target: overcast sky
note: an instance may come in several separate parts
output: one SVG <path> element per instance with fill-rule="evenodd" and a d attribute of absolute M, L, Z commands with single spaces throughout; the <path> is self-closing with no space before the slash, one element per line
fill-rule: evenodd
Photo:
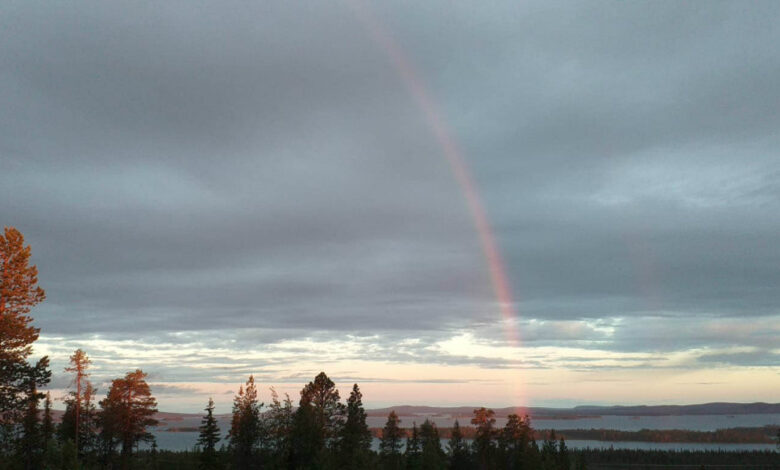
<path fill-rule="evenodd" d="M 262 384 L 293 393 L 322 369 L 343 389 L 360 381 L 368 405 L 412 404 L 565 405 L 588 403 L 690 403 L 708 401 L 777 401 L 780 384 L 780 31 L 778 2 L 376 2 L 38 2 L 4 1 L 0 9 L 0 225 L 18 227 L 30 244 L 48 300 L 32 312 L 42 334 L 35 351 L 52 355 L 55 389 L 69 384 L 62 370 L 72 350 L 82 347 L 94 358 L 94 380 L 104 394 L 106 381 L 138 366 L 147 372 L 164 410 L 198 410 L 212 393 L 225 411 L 239 383 L 253 372 Z M 409 72 L 463 154 L 499 246 L 514 297 L 515 319 L 502 318 L 475 222 L 427 113 L 409 85 Z M 398 54 L 411 70 L 398 69 Z"/>

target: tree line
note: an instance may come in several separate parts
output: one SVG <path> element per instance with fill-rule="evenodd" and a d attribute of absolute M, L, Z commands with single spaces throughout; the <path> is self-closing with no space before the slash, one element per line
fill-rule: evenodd
<path fill-rule="evenodd" d="M 741 427 L 722 429 L 711 431 L 700 431 L 677 429 L 643 429 L 636 431 L 625 431 L 609 429 L 562 429 L 558 431 L 559 435 L 564 435 L 566 439 L 631 442 L 688 443 L 745 443 L 774 444 L 778 441 L 775 436 L 780 432 L 780 427 L 768 425 L 761 427 Z"/>
<path fill-rule="evenodd" d="M 71 469 L 100 467 L 105 468 L 130 468 L 134 448 L 141 442 L 154 440 L 146 428 L 155 425 L 156 402 L 141 370 L 132 371 L 112 381 L 105 397 L 96 404 L 96 390 L 88 380 L 90 360 L 84 351 L 77 349 L 70 358 L 70 366 L 64 370 L 74 373 L 75 389 L 65 399 L 66 409 L 58 426 L 54 424 L 51 395 L 40 390 L 50 383 L 49 358 L 45 356 L 31 361 L 34 342 L 38 339 L 40 330 L 32 325 L 31 309 L 45 299 L 45 291 L 38 286 L 37 267 L 29 264 L 31 253 L 29 245 L 25 246 L 22 234 L 13 227 L 6 227 L 0 239 L 0 469 L 14 469 L 35 470 L 47 468 Z"/>
<path fill-rule="evenodd" d="M 45 300 L 45 291 L 37 285 L 37 267 L 29 265 L 30 249 L 17 229 L 6 228 L 0 238 L 0 456 L 0 470 L 74 469 L 185 468 L 250 470 L 271 469 L 315 470 L 344 469 L 418 470 L 471 469 L 573 470 L 585 468 L 585 460 L 622 460 L 626 455 L 639 456 L 642 451 L 582 451 L 570 453 L 563 439 L 552 432 L 539 442 L 527 416 L 510 415 L 504 428 L 497 428 L 494 411 L 484 408 L 475 409 L 470 423 L 474 432 L 467 438 L 457 421 L 448 433 L 450 439 L 444 444 L 436 424 L 428 420 L 404 430 L 395 411 L 389 414 L 377 447 L 373 448 L 359 386 L 354 384 L 344 404 L 334 383 L 323 371 L 301 389 L 297 407 L 288 395 L 282 400 L 274 390 L 268 407 L 259 402 L 255 379 L 251 376 L 234 397 L 229 433 L 223 438 L 214 414 L 214 400 L 208 400 L 194 452 L 159 452 L 150 429 L 156 425 L 157 404 L 142 370 L 137 369 L 112 380 L 104 398 L 98 401 L 96 389 L 89 380 L 91 360 L 81 348 L 73 352 L 66 370 L 73 374 L 73 388 L 64 399 L 66 407 L 59 424 L 54 423 L 51 394 L 40 391 L 50 383 L 49 357 L 31 358 L 40 330 L 32 325 L 31 308 Z M 139 451 L 141 442 L 150 445 L 152 449 Z M 664 453 L 655 453 L 652 458 L 664 459 Z"/>
<path fill-rule="evenodd" d="M 456 424 L 445 453 L 436 424 L 427 420 L 405 437 L 398 417 L 393 411 L 388 417 L 377 453 L 371 448 L 372 436 L 367 424 L 359 386 L 354 384 L 346 403 L 342 403 L 334 383 L 323 371 L 301 390 L 298 404 L 294 407 L 289 395 L 282 401 L 274 390 L 266 411 L 258 400 L 257 388 L 252 375 L 235 396 L 226 448 L 216 449 L 221 434 L 213 414 L 214 404 L 209 400 L 197 443 L 200 468 L 267 469 L 348 469 L 541 468 L 547 470 L 570 469 L 564 441 L 548 440 L 538 449 L 528 421 L 513 414 L 503 429 L 496 429 L 493 410 L 477 409 L 471 422 L 477 429 L 473 442 L 469 445 Z M 157 450 L 150 428 L 156 425 L 157 403 L 146 381 L 146 373 L 138 369 L 112 381 L 104 398 L 98 401 L 96 389 L 89 380 L 91 360 L 82 349 L 74 351 L 65 370 L 73 374 L 73 388 L 64 400 L 66 407 L 60 423 L 54 426 L 51 395 L 40 392 L 50 381 L 49 358 L 45 356 L 31 362 L 33 345 L 41 331 L 32 325 L 31 309 L 45 299 L 45 291 L 38 286 L 37 267 L 29 264 L 31 252 L 20 231 L 7 226 L 0 238 L 0 368 L 0 469 L 36 470 L 43 468 L 79 469 L 84 468 L 127 469 L 139 464 L 132 456 L 142 442 L 152 444 L 152 458 Z"/>
<path fill-rule="evenodd" d="M 470 423 L 477 429 L 472 441 L 466 440 L 457 420 L 451 430 L 449 440 L 444 444 L 436 424 L 427 419 L 419 425 L 413 422 L 410 430 L 401 428 L 401 421 L 394 411 L 389 414 L 376 449 L 372 448 L 372 435 L 367 424 L 359 385 L 354 383 L 346 403 L 342 403 L 334 382 L 323 371 L 300 390 L 300 399 L 296 408 L 288 394 L 282 401 L 272 387 L 272 399 L 266 410 L 258 400 L 257 387 L 251 375 L 234 398 L 230 428 L 225 438 L 227 445 L 218 447 L 220 432 L 213 414 L 214 406 L 210 399 L 200 427 L 196 450 L 201 468 L 266 469 L 380 469 L 384 470 L 507 469 L 567 470 L 584 467 L 572 461 L 563 439 L 557 441 L 553 432 L 538 446 L 528 418 L 510 415 L 504 428 L 497 428 L 493 411 L 485 408 L 476 409 Z"/>

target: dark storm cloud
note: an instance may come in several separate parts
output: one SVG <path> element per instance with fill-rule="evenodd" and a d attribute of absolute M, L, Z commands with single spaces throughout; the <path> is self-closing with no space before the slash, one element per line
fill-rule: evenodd
<path fill-rule="evenodd" d="M 349 4 L 306 5 L 175 3 L 151 6 L 93 3 L 62 6 L 8 1 L 0 18 L 0 223 L 19 227 L 31 244 L 49 300 L 37 310 L 36 321 L 49 334 L 80 338 L 97 332 L 107 338 L 144 337 L 149 344 L 179 341 L 169 331 L 209 332 L 198 344 L 264 345 L 295 338 L 327 339 L 334 332 L 367 336 L 364 353 L 386 353 L 401 337 L 425 338 L 429 345 L 456 328 L 471 328 L 498 339 L 497 310 L 477 238 L 461 194 L 425 120 L 384 53 Z M 780 217 L 780 141 L 778 28 L 776 3 L 539 4 L 500 5 L 415 4 L 415 12 L 388 3 L 371 7 L 419 70 L 471 165 L 501 245 L 521 318 L 550 324 L 524 324 L 524 341 L 536 345 L 572 345 L 632 351 L 731 346 L 772 347 L 777 330 L 694 329 L 691 324 L 732 325 L 749 316 L 764 325 L 777 318 L 780 301 Z M 512 366 L 499 360 L 396 350 L 392 360 Z"/>

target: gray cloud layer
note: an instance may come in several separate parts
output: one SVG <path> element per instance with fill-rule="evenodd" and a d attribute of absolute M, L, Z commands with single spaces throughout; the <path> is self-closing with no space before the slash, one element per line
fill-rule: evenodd
<path fill-rule="evenodd" d="M 462 195 L 423 116 L 386 57 L 348 4 L 305 5 L 171 2 L 154 6 L 103 4 L 54 5 L 7 1 L 0 19 L 0 223 L 19 227 L 31 244 L 49 298 L 36 315 L 37 324 L 52 335 L 99 334 L 132 337 L 166 332 L 230 330 L 211 337 L 236 337 L 235 329 L 255 328 L 251 341 L 263 344 L 323 331 L 358 334 L 383 332 L 383 338 L 440 336 L 455 328 L 473 327 L 495 340 L 490 326 L 498 315 L 480 247 Z M 456 5 L 372 5 L 372 9 L 416 66 L 466 154 L 502 248 L 522 319 L 604 322 L 616 328 L 610 337 L 589 328 L 552 332 L 528 325 L 527 339 L 555 344 L 594 344 L 616 350 L 657 350 L 711 345 L 776 346 L 777 329 L 738 332 L 728 328 L 694 332 L 694 325 L 777 318 L 780 301 L 780 197 L 779 28 L 777 3 L 652 3 Z M 706 361 L 777 366 L 776 354 L 709 355 Z M 652 327 L 666 318 L 676 334 Z"/>

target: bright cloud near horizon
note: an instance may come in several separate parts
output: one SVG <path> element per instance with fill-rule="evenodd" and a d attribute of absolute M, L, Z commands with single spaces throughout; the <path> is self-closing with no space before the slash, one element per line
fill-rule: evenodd
<path fill-rule="evenodd" d="M 70 380 L 63 370 L 73 349 L 84 348 L 93 360 L 93 379 L 103 395 L 109 380 L 137 367 L 146 371 L 163 411 L 199 411 L 212 394 L 220 412 L 228 411 L 234 391 L 253 373 L 260 384 L 292 396 L 321 369 L 330 375 L 344 394 L 358 381 L 369 408 L 396 404 L 533 406 L 777 401 L 780 388 L 780 112 L 779 5 L 775 2 L 590 3 L 586 2 L 352 2 L 191 2 L 137 3 L 8 1 L 0 10 L 0 225 L 18 227 L 30 245 L 48 299 L 32 312 L 41 333 L 35 352 L 52 356 L 53 389 L 61 393 Z M 514 317 L 504 317 L 468 199 L 442 148 L 441 129 L 460 150 L 497 243 L 513 299 Z"/>

